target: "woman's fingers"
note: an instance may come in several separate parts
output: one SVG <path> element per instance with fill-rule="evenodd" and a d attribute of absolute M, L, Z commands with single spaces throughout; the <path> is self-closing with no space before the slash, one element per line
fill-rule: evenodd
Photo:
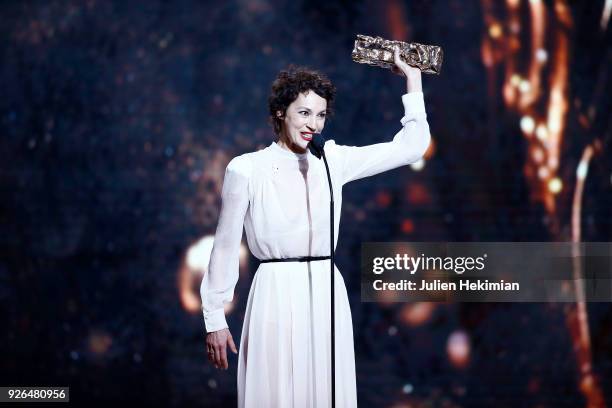
<path fill-rule="evenodd" d="M 215 346 L 209 351 L 207 353 L 209 361 L 216 367 L 214 368 L 220 368 L 227 369 L 229 365 L 228 363 L 226 351 L 226 346 Z"/>
<path fill-rule="evenodd" d="M 226 346 L 225 344 L 219 347 L 220 351 L 220 360 L 219 362 L 220 368 L 225 369 L 229 368 L 228 367 L 228 364 L 226 350 Z"/>
<path fill-rule="evenodd" d="M 232 351 L 236 354 L 238 353 L 238 352 L 232 337 L 231 334 L 228 337 L 228 343 Z"/>
<path fill-rule="evenodd" d="M 400 60 L 399 52 L 399 48 L 400 47 L 396 46 L 394 48 L 394 61 L 397 66 L 399 60 Z"/>
<path fill-rule="evenodd" d="M 220 354 L 219 347 L 213 343 L 207 343 L 207 354 L 208 360 L 216 367 L 214 368 L 219 368 Z"/>
<path fill-rule="evenodd" d="M 219 346 L 215 346 L 214 351 L 214 364 L 216 368 L 221 368 L 221 351 Z"/>
<path fill-rule="evenodd" d="M 400 51 L 398 46 L 394 46 L 394 62 L 395 66 L 391 68 L 393 72 L 399 75 L 406 75 L 406 68 L 409 66 L 401 59 L 400 55 Z"/>
<path fill-rule="evenodd" d="M 395 65 L 399 68 L 406 64 L 405 63 L 401 58 L 400 54 L 400 50 L 398 46 L 397 45 L 394 49 L 394 61 Z"/>
<path fill-rule="evenodd" d="M 214 365 L 215 363 L 214 347 L 212 345 L 208 344 L 207 345 L 207 357 L 210 362 Z"/>

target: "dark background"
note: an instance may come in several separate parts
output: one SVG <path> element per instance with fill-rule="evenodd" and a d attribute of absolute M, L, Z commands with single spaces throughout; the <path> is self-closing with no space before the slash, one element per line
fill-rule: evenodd
<path fill-rule="evenodd" d="M 391 139 L 400 126 L 404 80 L 386 70 L 355 64 L 350 56 L 356 33 L 443 46 L 445 56 L 441 76 L 423 75 L 425 102 L 434 145 L 420 171 L 405 167 L 346 186 L 337 262 L 345 278 L 353 312 L 359 406 L 412 407 L 507 406 L 570 407 L 612 403 L 612 308 L 608 302 L 587 304 L 589 340 L 586 355 L 572 345 L 578 337 L 571 304 L 421 304 L 360 302 L 359 255 L 362 241 L 563 241 L 572 239 L 571 215 L 577 165 L 586 146 L 594 146 L 580 211 L 582 241 L 609 241 L 612 234 L 612 175 L 610 139 L 611 53 L 604 1 L 336 1 L 79 1 L 3 1 L 0 5 L 0 127 L 0 305 L 2 313 L 0 385 L 70 385 L 71 401 L 80 405 L 125 402 L 170 406 L 236 406 L 236 357 L 232 355 L 228 371 L 217 371 L 206 361 L 203 317 L 180 300 L 188 294 L 179 282 L 185 271 L 185 251 L 201 238 L 215 233 L 224 168 L 233 156 L 269 145 L 274 136 L 267 122 L 267 94 L 278 71 L 291 63 L 311 66 L 327 74 L 338 87 L 336 115 L 326 126 L 325 136 L 341 144 L 362 145 Z M 547 143 L 537 143 L 520 124 L 525 115 L 546 120 L 557 66 L 567 70 L 562 96 L 568 111 L 560 122 L 558 168 L 546 177 L 533 176 L 532 148 L 539 146 L 549 156 Z M 535 20 L 530 10 L 540 3 L 544 11 L 546 61 L 541 71 L 540 96 L 520 107 L 503 94 L 509 69 L 525 77 L 535 51 L 530 47 Z M 238 343 L 249 284 L 258 263 L 249 257 L 244 263 L 228 325 Z M 453 346 L 457 339 L 470 347 L 467 359 L 457 362 Z M 579 371 L 585 361 L 592 362 L 593 383 Z M 563 188 L 554 194 L 548 190 L 549 180 L 557 176 Z M 199 278 L 194 274 L 188 291 L 199 297 Z"/>

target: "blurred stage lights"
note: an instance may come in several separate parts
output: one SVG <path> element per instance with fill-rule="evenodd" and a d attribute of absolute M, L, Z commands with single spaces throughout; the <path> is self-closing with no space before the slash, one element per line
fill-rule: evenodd
<path fill-rule="evenodd" d="M 500 65 L 506 69 L 506 78 L 501 88 L 501 92 L 505 105 L 520 116 L 529 115 L 538 122 L 535 127 L 535 137 L 531 137 L 531 123 L 521 123 L 520 127 L 529 144 L 530 160 L 525 164 L 524 173 L 532 191 L 532 198 L 544 204 L 546 215 L 544 221 L 553 236 L 562 235 L 561 217 L 556 195 L 563 190 L 564 185 L 557 173 L 559 169 L 569 107 L 568 101 L 570 77 L 572 36 L 576 30 L 568 0 L 549 2 L 538 0 L 528 0 L 529 13 L 524 7 L 525 2 L 518 0 L 506 0 L 504 10 L 499 9 L 508 38 L 504 47 L 499 47 L 497 58 L 488 64 L 488 54 L 483 51 L 483 61 L 490 79 L 489 94 L 494 95 L 497 71 Z M 567 313 L 571 337 L 575 346 L 574 352 L 578 363 L 589 363 L 591 359 L 587 309 L 583 308 L 581 313 L 573 315 Z M 593 374 L 585 369 L 580 371 L 579 388 L 586 399 L 585 406 L 593 407 L 605 405 L 601 388 L 594 379 Z M 575 194 L 572 212 L 572 237 L 580 242 L 580 201 Z M 588 161 L 583 158 L 576 169 L 576 191 L 581 191 L 587 176 Z M 605 33 L 612 11 L 612 0 L 605 0 L 601 17 L 601 28 Z M 588 128 L 595 115 L 596 105 L 590 105 L 586 110 L 588 116 L 579 112 L 578 118 L 583 127 Z M 497 11 L 486 1 L 484 9 L 484 22 L 498 21 Z M 483 36 L 482 45 L 490 54 L 491 41 L 490 24 Z M 525 62 L 525 54 L 519 52 L 521 45 L 532 49 Z M 539 162 L 540 154 L 534 149 L 541 149 L 544 157 Z M 525 77 L 521 76 L 517 69 L 525 70 Z"/>
<path fill-rule="evenodd" d="M 415 302 L 404 305 L 402 309 L 399 316 L 401 321 L 408 326 L 412 327 L 416 327 L 422 325 L 428 321 L 431 317 L 436 306 L 436 304 L 432 302 Z"/>
<path fill-rule="evenodd" d="M 546 166 L 542 166 L 538 168 L 538 177 L 543 180 L 547 179 L 550 175 L 550 171 Z"/>
<path fill-rule="evenodd" d="M 535 127 L 535 123 L 534 119 L 530 116 L 526 115 L 521 118 L 520 122 L 520 126 L 522 131 L 527 134 L 531 134 L 534 131 Z"/>
<path fill-rule="evenodd" d="M 186 257 L 186 264 L 192 271 L 203 270 L 208 267 L 213 246 L 214 242 L 214 236 L 210 235 L 204 237 L 191 246 L 188 251 Z"/>
<path fill-rule="evenodd" d="M 529 92 L 531 89 L 531 83 L 527 80 L 523 79 L 525 80 L 521 80 L 518 86 L 519 90 L 520 91 L 524 93 Z"/>
<path fill-rule="evenodd" d="M 576 175 L 578 179 L 583 180 L 586 178 L 588 171 L 588 164 L 586 161 L 582 160 L 579 164 L 577 168 Z"/>
<path fill-rule="evenodd" d="M 535 162 L 539 164 L 540 163 L 543 161 L 544 157 L 544 153 L 541 148 L 537 147 L 535 147 L 532 152 L 532 157 Z"/>
<path fill-rule="evenodd" d="M 183 262 L 177 274 L 177 284 L 181 303 L 184 309 L 190 313 L 201 313 L 201 296 L 200 291 L 202 279 L 206 274 L 211 257 L 212 250 L 214 245 L 214 236 L 208 235 L 200 239 L 190 246 L 186 252 Z M 248 254 L 245 245 L 241 243 L 239 251 L 239 272 L 246 273 Z M 224 309 L 227 315 L 233 311 L 237 299 L 235 296 L 233 301 L 225 304 Z"/>
<path fill-rule="evenodd" d="M 412 384 L 406 383 L 402 388 L 402 392 L 405 394 L 411 394 L 414 390 L 414 388 Z"/>
<path fill-rule="evenodd" d="M 457 368 L 463 368 L 468 365 L 470 356 L 470 344 L 468 335 L 463 331 L 459 330 L 452 333 L 449 337 L 447 343 L 447 353 L 450 363 Z"/>
<path fill-rule="evenodd" d="M 547 127 L 543 124 L 539 124 L 536 129 L 536 135 L 539 140 L 544 141 L 546 140 L 548 135 L 548 131 Z"/>
<path fill-rule="evenodd" d="M 410 234 L 414 232 L 415 228 L 414 223 L 411 219 L 405 219 L 401 224 L 401 231 L 406 234 Z"/>
<path fill-rule="evenodd" d="M 489 26 L 489 35 L 493 38 L 499 38 L 502 34 L 502 28 L 499 23 L 494 23 Z"/>
<path fill-rule="evenodd" d="M 106 353 L 109 349 L 113 342 L 111 337 L 109 334 L 102 332 L 95 331 L 90 334 L 88 343 L 90 351 L 96 354 L 100 355 Z"/>
<path fill-rule="evenodd" d="M 550 192 L 554 194 L 558 194 L 562 190 L 563 184 L 562 186 L 562 181 L 557 177 L 551 179 L 548 183 L 548 188 Z"/>
<path fill-rule="evenodd" d="M 541 62 L 542 63 L 546 62 L 548 58 L 548 54 L 546 50 L 542 49 L 538 49 L 535 54 L 537 61 Z"/>

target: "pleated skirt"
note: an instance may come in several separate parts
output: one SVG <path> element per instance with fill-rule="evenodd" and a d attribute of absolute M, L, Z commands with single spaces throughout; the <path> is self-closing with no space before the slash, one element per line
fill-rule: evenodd
<path fill-rule="evenodd" d="M 330 266 L 328 260 L 305 263 L 295 262 L 265 263 L 260 265 L 254 277 L 249 293 L 239 350 L 238 374 L 238 404 L 240 408 L 263 407 L 324 408 L 331 407 Z M 335 331 L 336 353 L 335 380 L 336 408 L 357 407 L 357 402 L 353 336 L 351 313 L 344 281 L 339 271 L 335 267 Z"/>

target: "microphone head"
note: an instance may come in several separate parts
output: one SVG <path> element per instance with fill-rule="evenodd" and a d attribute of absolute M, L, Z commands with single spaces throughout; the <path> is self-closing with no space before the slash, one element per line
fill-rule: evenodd
<path fill-rule="evenodd" d="M 325 140 L 321 134 L 317 133 L 318 134 L 313 134 L 312 140 L 309 142 L 308 147 L 311 153 L 319 159 L 321 158 L 322 154 L 324 154 L 324 145 L 326 141 Z"/>

